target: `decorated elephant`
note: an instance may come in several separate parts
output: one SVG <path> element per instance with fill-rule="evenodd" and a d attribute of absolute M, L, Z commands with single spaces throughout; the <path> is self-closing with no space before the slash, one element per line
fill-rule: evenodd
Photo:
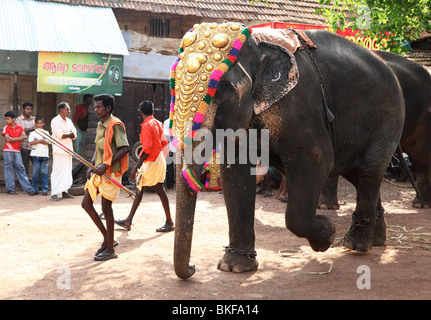
<path fill-rule="evenodd" d="M 384 51 L 376 51 L 377 55 L 381 57 L 394 72 L 401 86 L 405 102 L 405 121 L 402 135 L 400 143 L 402 151 L 408 154 L 412 163 L 412 168 L 414 171 L 417 188 L 419 192 L 413 200 L 413 206 L 419 208 L 427 208 L 431 207 L 431 76 L 423 67 L 408 59 L 392 53 Z M 323 189 L 319 202 L 319 208 L 326 209 L 339 209 L 339 204 L 337 194 L 338 180 L 338 176 L 334 176 L 329 178 Z"/>
<path fill-rule="evenodd" d="M 380 185 L 387 165 L 400 140 L 404 118 L 404 106 L 402 93 L 397 80 L 388 66 L 376 55 L 333 33 L 317 30 L 301 32 L 292 30 L 254 29 L 235 23 L 205 23 L 195 26 L 183 38 L 178 58 L 171 68 L 171 139 L 184 163 L 177 164 L 176 209 L 176 224 L 174 250 L 174 267 L 177 275 L 184 279 L 194 274 L 196 267 L 189 265 L 197 194 L 204 188 L 197 178 L 203 164 L 185 159 L 188 150 L 198 150 L 204 141 L 198 139 L 199 132 L 204 129 L 214 132 L 218 129 L 245 130 L 250 136 L 253 129 L 269 135 L 269 161 L 271 166 L 284 169 L 288 182 L 289 199 L 285 216 L 286 226 L 293 234 L 307 239 L 314 251 L 326 251 L 335 239 L 335 226 L 328 216 L 316 215 L 320 191 L 328 175 L 342 175 L 355 185 L 357 192 L 357 205 L 353 217 L 353 226 L 345 240 L 345 245 L 355 250 L 366 251 L 385 242 L 386 230 L 379 194 Z M 222 188 L 228 214 L 229 243 L 217 267 L 225 271 L 240 272 L 255 270 L 259 266 L 256 257 L 254 223 L 256 176 L 251 174 L 257 162 L 251 155 L 245 163 L 238 160 L 228 163 L 222 157 L 220 165 Z M 243 140 L 239 137 L 236 141 L 239 149 Z"/>

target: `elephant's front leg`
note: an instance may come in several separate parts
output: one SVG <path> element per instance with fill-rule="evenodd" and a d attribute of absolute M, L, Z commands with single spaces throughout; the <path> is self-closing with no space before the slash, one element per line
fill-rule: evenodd
<path fill-rule="evenodd" d="M 218 268 L 223 271 L 242 272 L 256 270 L 258 266 L 254 249 L 255 242 L 254 223 L 255 202 L 256 176 L 250 173 L 251 166 L 246 164 L 234 165 L 229 166 L 221 165 L 221 177 L 223 192 L 227 210 L 229 227 L 229 245 L 223 258 L 218 264 Z"/>
<path fill-rule="evenodd" d="M 316 215 L 316 211 L 320 192 L 323 184 L 326 178 L 326 174 L 329 170 L 325 166 L 318 162 L 308 163 L 304 160 L 302 164 L 293 169 L 288 170 L 288 188 L 289 200 L 286 212 L 286 227 L 298 237 L 306 238 L 314 251 L 326 251 L 335 239 L 335 226 L 329 217 L 322 215 Z"/>

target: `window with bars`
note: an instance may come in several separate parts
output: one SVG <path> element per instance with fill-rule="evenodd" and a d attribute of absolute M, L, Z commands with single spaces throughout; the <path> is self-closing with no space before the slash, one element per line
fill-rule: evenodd
<path fill-rule="evenodd" d="M 150 36 L 163 37 L 169 37 L 170 25 L 170 20 L 166 19 L 162 19 L 152 18 L 150 20 Z"/>

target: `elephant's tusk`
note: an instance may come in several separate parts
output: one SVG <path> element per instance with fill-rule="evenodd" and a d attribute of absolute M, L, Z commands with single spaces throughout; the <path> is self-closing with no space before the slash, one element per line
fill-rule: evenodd
<path fill-rule="evenodd" d="M 245 74 L 249 79 L 251 83 L 251 87 L 253 87 L 253 82 L 251 77 L 247 71 L 245 69 L 240 62 L 237 62 L 238 65 Z"/>

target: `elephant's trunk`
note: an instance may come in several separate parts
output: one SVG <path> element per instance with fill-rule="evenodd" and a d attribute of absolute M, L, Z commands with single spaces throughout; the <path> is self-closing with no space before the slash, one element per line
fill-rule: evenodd
<path fill-rule="evenodd" d="M 180 175 L 183 166 L 179 163 L 176 168 L 176 211 L 175 222 L 176 226 L 175 229 L 174 252 L 174 268 L 176 273 L 179 278 L 186 279 L 192 276 L 195 272 L 195 267 L 189 265 L 190 258 L 193 229 L 196 201 L 197 195 L 192 195 Z M 203 166 L 194 166 L 195 172 L 199 173 Z"/>

